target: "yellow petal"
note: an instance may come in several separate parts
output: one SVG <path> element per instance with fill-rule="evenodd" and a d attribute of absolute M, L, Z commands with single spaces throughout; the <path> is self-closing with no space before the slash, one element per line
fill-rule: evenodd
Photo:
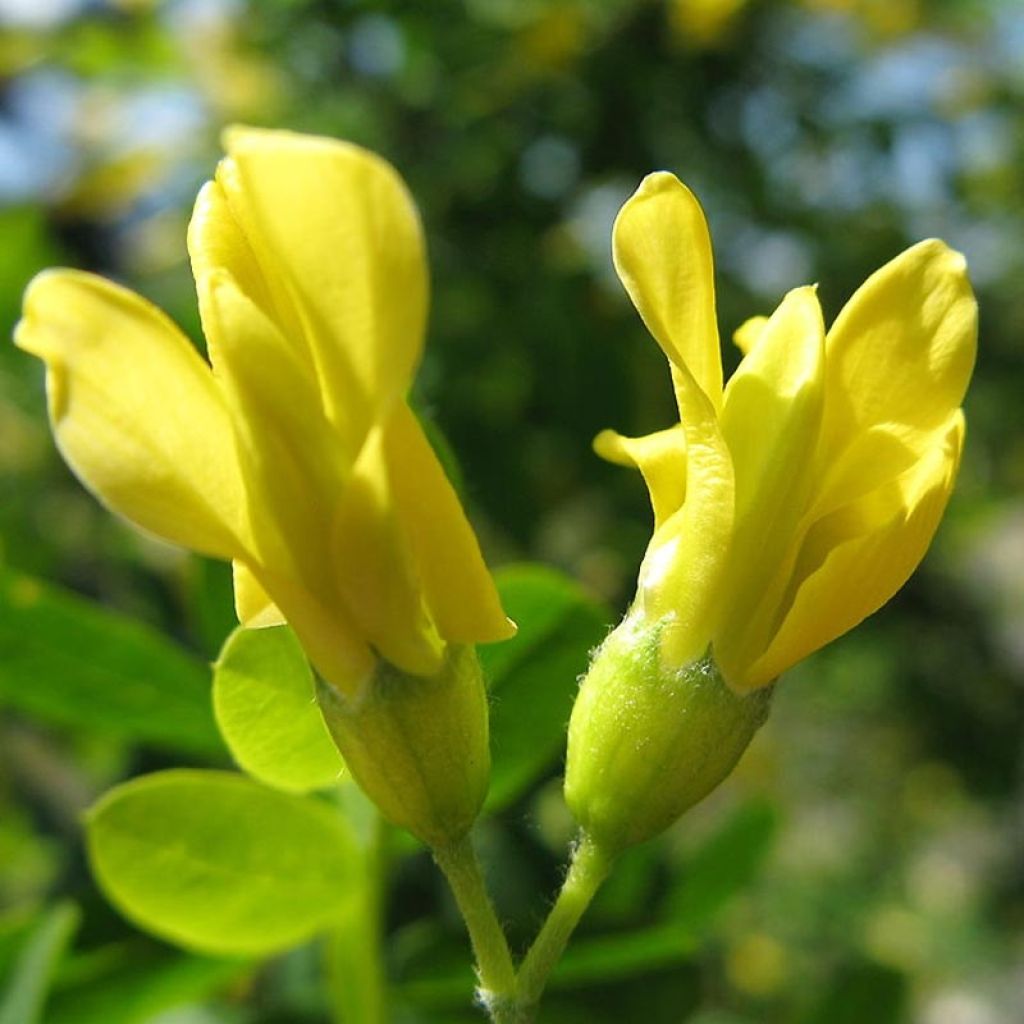
<path fill-rule="evenodd" d="M 804 287 L 790 292 L 765 326 L 755 348 L 742 362 L 726 388 L 721 425 L 732 459 L 736 479 L 735 524 L 727 576 L 715 641 L 716 657 L 727 679 L 736 674 L 738 664 L 763 652 L 769 636 L 771 609 L 759 609 L 803 518 L 814 487 L 814 455 L 818 442 L 824 396 L 824 323 L 814 288 Z"/>
<path fill-rule="evenodd" d="M 955 480 L 963 444 L 964 420 L 958 409 L 951 414 L 938 442 L 909 470 L 872 493 L 816 523 L 805 539 L 791 587 L 790 604 L 780 627 L 768 650 L 735 685 L 748 689 L 768 683 L 786 669 L 850 629 L 889 600 L 910 576 L 925 554 L 944 511 Z"/>
<path fill-rule="evenodd" d="M 295 632 L 303 649 L 321 676 L 336 689 L 350 696 L 357 696 L 372 676 L 377 661 L 344 604 L 334 594 L 325 600 L 314 594 L 300 581 L 257 564 L 252 564 L 249 568 L 263 591 L 272 597 L 282 616 Z"/>
<path fill-rule="evenodd" d="M 896 478 L 913 466 L 925 451 L 940 442 L 946 427 L 925 431 L 917 431 L 898 424 L 879 424 L 854 437 L 830 462 L 825 460 L 823 451 L 819 449 L 817 473 L 819 477 L 817 493 L 808 511 L 807 525 L 851 503 L 875 490 L 884 482 Z"/>
<path fill-rule="evenodd" d="M 224 133 L 229 158 L 218 175 L 232 210 L 243 227 L 281 315 L 279 324 L 288 338 L 299 328 L 312 353 L 328 419 L 337 426 L 354 456 L 370 426 L 395 399 L 405 394 L 421 351 L 427 309 L 427 275 L 421 224 L 411 197 L 395 170 L 380 158 L 356 146 L 336 140 L 277 131 L 235 128 Z"/>
<path fill-rule="evenodd" d="M 762 316 L 754 316 L 745 321 L 733 334 L 733 342 L 740 350 L 743 355 L 748 355 L 762 334 L 764 328 L 768 322 L 768 317 Z"/>
<path fill-rule="evenodd" d="M 216 557 L 231 558 L 241 554 L 247 545 L 242 483 L 227 412 L 210 370 L 183 334 L 155 307 L 127 290 L 89 274 L 68 270 L 43 272 L 34 279 L 26 292 L 23 317 L 14 335 L 19 346 L 46 361 L 49 412 L 57 442 L 68 464 L 103 503 L 139 526 L 170 541 Z"/>
<path fill-rule="evenodd" d="M 205 183 L 197 197 L 188 229 L 187 242 L 205 333 L 210 334 L 208 301 L 211 279 L 227 274 L 235 281 L 238 289 L 270 319 L 276 322 L 300 357 L 305 359 L 311 373 L 314 369 L 311 353 L 304 346 L 304 337 L 299 323 L 284 324 L 274 303 L 270 284 L 265 277 L 243 227 L 231 209 L 221 183 L 215 180 Z"/>
<path fill-rule="evenodd" d="M 492 577 L 484 562 L 479 545 L 456 494 L 412 410 L 403 402 L 395 408 L 386 431 L 385 440 L 392 497 L 411 549 L 426 604 L 441 636 L 449 642 L 466 644 L 498 641 L 513 635 L 516 628 L 504 614 Z"/>
<path fill-rule="evenodd" d="M 733 526 L 734 482 L 732 463 L 711 402 L 683 365 L 679 370 L 681 418 L 686 437 L 687 478 L 685 499 L 680 509 L 669 518 L 654 537 L 641 566 L 638 595 L 647 618 L 654 620 L 665 618 L 669 621 L 662 638 L 662 655 L 667 666 L 680 667 L 703 655 L 710 640 Z"/>
<path fill-rule="evenodd" d="M 613 253 L 616 271 L 643 320 L 673 365 L 673 377 L 682 414 L 680 367 L 687 369 L 716 412 L 722 400 L 722 367 L 716 318 L 712 248 L 706 220 L 696 197 L 672 174 L 661 172 L 648 175 L 620 211 L 613 230 Z"/>
<path fill-rule="evenodd" d="M 250 569 L 242 562 L 236 560 L 232 563 L 234 596 L 236 612 L 239 622 L 247 628 L 257 629 L 285 624 L 285 619 Z"/>
<path fill-rule="evenodd" d="M 275 326 L 241 291 L 233 278 L 223 271 L 203 277 L 199 283 L 206 315 L 209 348 L 236 431 L 240 461 L 251 503 L 250 516 L 259 562 L 299 581 L 324 601 L 332 591 L 333 581 L 330 553 L 330 538 L 335 508 L 349 469 L 319 406 L 316 381 Z"/>
<path fill-rule="evenodd" d="M 437 673 L 442 662 L 444 645 L 429 616 L 410 547 L 393 492 L 385 445 L 385 430 L 379 426 L 372 429 L 345 488 L 333 528 L 333 558 L 338 587 L 350 613 L 365 638 L 387 660 L 410 674 L 425 676 Z M 430 516 L 429 495 L 419 495 L 425 514 Z M 461 568 L 456 564 L 449 564 L 447 571 L 455 579 Z"/>
<path fill-rule="evenodd" d="M 610 430 L 603 431 L 594 439 L 594 449 L 597 454 L 611 462 L 640 469 L 648 488 L 655 517 L 655 532 L 682 506 L 686 490 L 686 447 L 685 432 L 680 424 L 671 428 L 638 438 L 629 438 Z"/>
<path fill-rule="evenodd" d="M 930 431 L 942 425 L 962 401 L 976 357 L 977 309 L 962 256 L 937 240 L 928 240 L 913 246 L 874 273 L 852 297 L 829 332 L 826 344 L 827 400 L 822 458 L 828 466 L 848 443 L 878 425 L 886 425 L 905 436 Z"/>
<path fill-rule="evenodd" d="M 250 498 L 254 557 L 235 569 L 236 606 L 241 622 L 252 627 L 285 620 L 294 630 L 311 661 L 322 676 L 340 691 L 355 695 L 373 671 L 375 659 L 363 631 L 342 598 L 333 557 L 332 532 L 338 502 L 351 468 L 320 408 L 316 383 L 307 364 L 269 318 L 252 302 L 229 273 L 218 268 L 197 278 L 211 353 L 236 432 L 240 463 Z"/>

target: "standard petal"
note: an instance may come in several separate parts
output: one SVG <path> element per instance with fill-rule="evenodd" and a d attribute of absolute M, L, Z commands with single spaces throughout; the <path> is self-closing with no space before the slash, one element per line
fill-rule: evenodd
<path fill-rule="evenodd" d="M 952 413 L 938 443 L 909 470 L 873 493 L 817 522 L 807 535 L 795 570 L 788 609 L 768 650 L 740 679 L 730 680 L 739 688 L 752 688 L 770 683 L 784 670 L 849 630 L 888 601 L 907 580 L 928 549 L 953 488 L 963 444 L 964 418 L 958 409 Z"/>
<path fill-rule="evenodd" d="M 242 225 L 281 316 L 279 324 L 287 337 L 300 330 L 312 352 L 328 418 L 339 428 L 354 457 L 370 427 L 393 400 L 405 394 L 422 348 L 427 308 L 427 276 L 422 229 L 414 203 L 396 171 L 379 157 L 349 143 L 286 132 L 236 128 L 224 133 L 229 158 L 217 174 L 236 219 Z"/>
<path fill-rule="evenodd" d="M 491 574 L 486 567 L 474 532 L 468 521 L 455 492 L 412 410 L 403 402 L 395 408 L 384 436 L 392 498 L 411 550 L 427 606 L 440 635 L 448 642 L 468 644 L 498 641 L 514 635 L 515 627 L 504 613 Z"/>
<path fill-rule="evenodd" d="M 772 609 L 763 609 L 763 599 L 787 552 L 797 542 L 796 534 L 814 490 L 814 454 L 818 443 L 824 397 L 824 323 L 814 287 L 803 287 L 790 292 L 765 326 L 751 354 L 745 357 L 726 388 L 721 426 L 735 470 L 735 524 L 722 603 L 723 614 L 716 628 L 715 655 L 727 678 L 735 674 L 737 665 L 763 652 L 768 639 Z"/>
<path fill-rule="evenodd" d="M 640 571 L 638 596 L 648 619 L 666 621 L 661 653 L 667 665 L 679 667 L 703 655 L 711 638 L 733 526 L 734 500 L 734 480 L 732 463 L 711 402 L 683 365 L 679 370 L 679 390 L 682 424 L 686 437 L 687 478 L 685 499 L 680 509 L 666 521 L 651 542 Z"/>
<path fill-rule="evenodd" d="M 827 394 L 822 461 L 830 466 L 851 441 L 880 424 L 907 438 L 924 437 L 941 425 L 962 402 L 975 360 L 977 328 L 977 308 L 962 256 L 937 240 L 927 240 L 910 248 L 874 273 L 847 303 L 829 332 L 826 344 Z"/>
<path fill-rule="evenodd" d="M 211 322 L 212 314 L 209 304 L 212 280 L 228 275 L 234 281 L 238 289 L 271 320 L 276 324 L 291 346 L 297 357 L 307 365 L 311 376 L 315 376 L 314 363 L 298 321 L 287 322 L 283 311 L 276 307 L 270 282 L 266 279 L 244 228 L 231 208 L 220 180 L 205 183 L 197 197 L 189 225 L 187 238 L 189 255 L 205 334 L 209 336 L 216 333 L 217 325 Z"/>
<path fill-rule="evenodd" d="M 49 412 L 57 442 L 68 464 L 101 501 L 139 526 L 174 543 L 220 558 L 238 557 L 248 545 L 242 482 L 228 414 L 210 370 L 188 340 L 159 310 L 135 294 L 93 275 L 58 269 L 37 275 L 26 291 L 23 317 L 16 330 L 15 343 L 46 362 Z"/>
<path fill-rule="evenodd" d="M 242 562 L 236 560 L 232 564 L 234 599 L 236 612 L 239 622 L 247 628 L 258 629 L 285 624 L 285 619 L 250 569 Z"/>
<path fill-rule="evenodd" d="M 611 430 L 602 431 L 594 440 L 594 449 L 597 454 L 611 462 L 640 469 L 648 488 L 655 517 L 655 532 L 683 505 L 686 489 L 686 439 L 682 424 L 671 428 L 638 438 L 629 438 Z"/>
<path fill-rule="evenodd" d="M 646 325 L 673 365 L 673 376 L 682 413 L 680 368 L 687 369 L 717 412 L 722 402 L 722 367 L 716 318 L 713 262 L 710 236 L 702 209 L 693 194 L 672 173 L 660 172 L 647 176 L 619 213 L 613 229 L 613 255 L 617 273 Z"/>

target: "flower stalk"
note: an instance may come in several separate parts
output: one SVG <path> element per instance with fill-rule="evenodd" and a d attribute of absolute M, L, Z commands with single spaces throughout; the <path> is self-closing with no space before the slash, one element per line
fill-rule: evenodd
<path fill-rule="evenodd" d="M 549 976 L 561 957 L 580 919 L 608 875 L 613 864 L 613 858 L 584 832 L 574 847 L 570 866 L 560 893 L 541 930 L 523 961 L 517 974 L 515 1024 L 530 1024 L 534 1017 Z"/>
<path fill-rule="evenodd" d="M 476 961 L 479 983 L 477 997 L 496 1024 L 505 1024 L 516 1020 L 511 1014 L 515 996 L 515 972 L 506 937 L 490 900 L 476 854 L 468 835 L 448 845 L 433 849 L 434 859 L 447 879 L 468 930 Z"/>

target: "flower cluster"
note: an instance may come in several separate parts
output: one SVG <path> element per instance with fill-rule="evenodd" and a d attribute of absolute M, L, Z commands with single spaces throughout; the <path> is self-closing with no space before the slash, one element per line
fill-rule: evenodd
<path fill-rule="evenodd" d="M 428 290 L 423 235 L 416 209 L 397 173 L 381 159 L 351 144 L 277 131 L 233 129 L 225 134 L 227 155 L 198 198 L 188 238 L 209 362 L 162 313 L 134 293 L 91 275 L 71 270 L 45 271 L 29 286 L 16 343 L 46 361 L 50 416 L 59 447 L 81 480 L 110 508 L 164 539 L 233 562 L 238 618 L 253 628 L 288 622 L 323 680 L 320 705 L 353 774 L 387 814 L 437 847 L 463 836 L 483 802 L 488 770 L 486 699 L 472 645 L 512 634 L 470 525 L 406 397 L 424 342 Z M 581 689 L 570 724 L 566 793 L 590 841 L 612 852 L 662 829 L 727 775 L 767 712 L 769 688 L 781 673 L 879 608 L 905 582 L 931 542 L 956 477 L 964 436 L 963 399 L 975 356 L 976 309 L 963 258 L 935 239 L 916 244 L 867 279 L 827 332 L 814 287 L 795 288 L 772 315 L 747 321 L 734 336 L 744 358 L 723 385 L 710 236 L 698 201 L 674 176 L 660 172 L 647 177 L 616 219 L 614 266 L 634 304 L 670 363 L 680 423 L 643 438 L 602 432 L 595 447 L 605 458 L 640 468 L 650 492 L 655 522 L 631 611 L 598 652 Z"/>

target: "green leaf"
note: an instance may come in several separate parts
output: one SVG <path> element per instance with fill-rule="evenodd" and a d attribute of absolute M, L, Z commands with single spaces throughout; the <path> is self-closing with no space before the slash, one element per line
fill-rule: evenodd
<path fill-rule="evenodd" d="M 345 820 L 323 802 L 270 790 L 233 773 L 172 770 L 133 780 L 107 793 L 87 816 L 87 844 L 93 871 L 110 901 L 138 925 L 189 949 L 222 954 L 265 954 L 298 944 L 345 912 L 359 879 L 358 852 Z"/>
<path fill-rule="evenodd" d="M 214 709 L 217 723 L 238 765 L 258 780 L 276 788 L 302 793 L 336 784 L 345 766 L 328 732 L 316 700 L 313 675 L 305 655 L 290 628 L 283 626 L 256 630 L 237 628 L 226 642 L 214 670 Z"/>
<path fill-rule="evenodd" d="M 77 927 L 79 916 L 78 908 L 69 904 L 61 904 L 46 914 L 30 932 L 14 964 L 10 977 L 0 995 L 0 1024 L 35 1024 L 42 1021 L 42 1012 L 55 968 Z"/>
<path fill-rule="evenodd" d="M 832 986 L 800 1020 L 802 1024 L 862 1024 L 865 1020 L 877 1024 L 899 1024 L 907 1019 L 906 1014 L 908 998 L 907 977 L 894 969 L 864 961 L 845 965 Z"/>
<path fill-rule="evenodd" d="M 587 596 L 577 584 L 555 570 L 533 565 L 505 567 L 495 575 L 505 610 L 520 626 L 516 637 L 501 644 L 482 647 L 479 653 L 492 690 L 491 725 L 493 768 L 488 807 L 493 812 L 515 800 L 557 760 L 564 750 L 566 726 L 576 694 L 578 677 L 586 670 L 590 650 L 605 636 L 610 617 L 607 610 Z"/>
<path fill-rule="evenodd" d="M 79 957 L 62 972 L 47 1006 L 46 1024 L 142 1024 L 165 1012 L 209 997 L 252 972 L 252 963 L 242 960 L 205 957 L 157 947 L 150 943 L 132 942 L 103 947 Z"/>
<path fill-rule="evenodd" d="M 579 939 L 571 945 L 553 973 L 549 983 L 551 989 L 570 988 L 598 981 L 605 982 L 615 979 L 651 973 L 663 967 L 687 960 L 694 954 L 699 945 L 696 936 L 676 924 L 672 923 L 613 935 Z"/>
<path fill-rule="evenodd" d="M 766 800 L 753 799 L 741 805 L 700 848 L 681 872 L 669 900 L 670 913 L 675 922 L 694 932 L 702 930 L 729 899 L 752 882 L 772 847 L 778 830 L 778 815 L 774 806 Z"/>
<path fill-rule="evenodd" d="M 39 920 L 41 915 L 35 906 L 25 904 L 0 911 L 0 979 L 7 979 L 13 973 L 13 965 L 22 950 L 26 937 Z"/>
<path fill-rule="evenodd" d="M 41 720 L 191 755 L 214 756 L 223 751 L 210 708 L 208 668 L 199 660 L 190 656 L 154 630 L 47 584 L 0 568 L 0 702 Z"/>

